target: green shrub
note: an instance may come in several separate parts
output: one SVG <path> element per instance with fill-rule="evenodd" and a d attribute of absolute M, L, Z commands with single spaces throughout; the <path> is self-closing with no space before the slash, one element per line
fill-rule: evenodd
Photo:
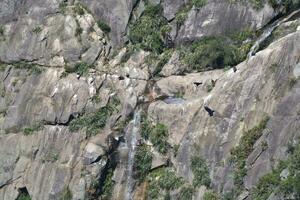
<path fill-rule="evenodd" d="M 163 124 L 162 124 L 158 123 L 160 124 L 155 125 L 150 134 L 149 138 L 151 142 L 158 151 L 160 153 L 167 153 L 169 146 L 168 141 L 167 143 L 168 135 L 168 131 L 167 127 Z"/>
<path fill-rule="evenodd" d="M 36 34 L 37 34 L 41 32 L 42 30 L 43 29 L 39 26 L 36 27 L 31 31 Z"/>
<path fill-rule="evenodd" d="M 103 20 L 98 20 L 97 23 L 98 27 L 105 33 L 109 33 L 111 30 L 110 26 L 106 24 Z"/>
<path fill-rule="evenodd" d="M 211 190 L 210 190 L 206 192 L 205 193 L 203 197 L 203 200 L 219 200 L 220 199 L 218 195 L 218 194 Z"/>
<path fill-rule="evenodd" d="M 148 66 L 152 72 L 152 74 L 151 74 L 153 77 L 159 74 L 164 66 L 165 66 L 170 59 L 172 55 L 173 51 L 170 49 L 166 49 L 162 54 L 158 55 L 154 53 L 149 54 L 146 58 L 145 62 Z"/>
<path fill-rule="evenodd" d="M 107 173 L 107 175 L 106 175 L 104 183 L 101 194 L 101 199 L 103 200 L 107 200 L 111 199 L 112 194 L 113 190 L 114 182 L 112 178 L 113 176 L 113 171 L 110 169 Z"/>
<path fill-rule="evenodd" d="M 93 113 L 85 114 L 79 117 L 74 119 L 70 122 L 69 129 L 72 133 L 79 130 L 83 128 L 86 128 L 86 133 L 90 136 L 95 135 L 100 132 L 99 131 L 105 127 L 106 123 L 107 120 L 112 113 L 117 109 L 117 104 L 116 106 L 117 101 L 115 96 L 115 98 L 111 98 L 109 102 L 106 106 L 101 108 L 97 111 Z"/>
<path fill-rule="evenodd" d="M 190 69 L 200 71 L 208 70 L 213 69 L 222 68 L 229 65 L 233 65 L 237 64 L 235 53 L 238 49 L 233 45 L 229 44 L 229 42 L 226 42 L 226 38 L 222 37 L 206 37 L 197 42 L 195 42 L 191 45 L 184 47 L 180 50 L 180 56 L 183 61 Z"/>
<path fill-rule="evenodd" d="M 112 112 L 112 108 L 106 106 L 106 107 L 101 108 L 100 110 L 94 113 L 87 114 L 75 119 L 70 122 L 69 129 L 72 132 L 77 131 L 85 127 L 88 129 L 86 131 L 89 136 L 97 134 L 101 129 L 105 127 L 106 123 L 106 121 L 111 114 Z"/>
<path fill-rule="evenodd" d="M 31 200 L 31 198 L 29 194 L 25 193 L 22 193 L 18 196 L 17 200 Z"/>
<path fill-rule="evenodd" d="M 64 0 L 59 4 L 59 8 L 60 12 L 65 13 L 67 5 L 67 1 L 66 3 L 65 0 Z"/>
<path fill-rule="evenodd" d="M 57 153 L 53 153 L 49 152 L 46 156 L 46 159 L 45 157 L 44 161 L 51 162 L 57 162 L 55 161 L 59 160 L 59 154 Z"/>
<path fill-rule="evenodd" d="M 15 63 L 14 67 L 15 66 L 18 69 L 27 69 L 30 73 L 35 74 L 36 74 L 36 75 L 41 73 L 42 71 L 43 73 L 43 68 L 35 64 L 23 62 L 18 62 L 20 63 Z"/>
<path fill-rule="evenodd" d="M 191 159 L 191 169 L 193 173 L 194 177 L 193 181 L 193 185 L 194 187 L 198 187 L 202 185 L 204 185 L 208 187 L 210 186 L 210 180 L 208 167 L 205 161 L 202 157 L 198 156 L 193 156 Z"/>
<path fill-rule="evenodd" d="M 83 29 L 82 28 L 78 26 L 75 31 L 75 35 L 76 37 L 80 37 L 81 33 L 82 35 Z"/>
<path fill-rule="evenodd" d="M 183 26 L 183 24 L 186 19 L 188 15 L 189 9 L 190 11 L 190 6 L 185 6 L 182 8 L 176 13 L 175 18 L 177 25 L 178 26 L 180 27 L 182 24 Z"/>
<path fill-rule="evenodd" d="M 163 27 L 167 25 L 167 21 L 162 16 L 162 9 L 161 5 L 154 6 L 152 5 L 147 5 L 143 14 L 140 18 L 134 25 L 130 27 L 129 36 L 130 41 L 136 46 L 143 49 L 147 51 L 150 51 L 158 54 L 162 53 L 163 49 L 164 49 L 164 45 L 162 37 L 163 33 L 165 33 L 165 29 Z"/>
<path fill-rule="evenodd" d="M 291 151 L 288 159 L 279 162 L 279 163 L 270 173 L 266 174 L 260 178 L 258 183 L 254 189 L 251 194 L 253 200 L 259 200 L 266 199 L 273 193 L 284 197 L 284 199 L 288 199 L 288 197 L 292 196 L 296 199 L 300 199 L 300 147 L 299 143 L 294 147 L 294 151 Z M 281 178 L 280 175 L 284 169 L 288 169 L 289 173 L 286 179 Z"/>
<path fill-rule="evenodd" d="M 87 74 L 87 73 L 89 70 L 89 69 L 93 67 L 93 66 L 83 62 L 79 63 L 78 63 L 73 67 L 65 66 L 65 72 L 68 73 L 76 73 L 81 76 Z"/>
<path fill-rule="evenodd" d="M 151 199 L 157 199 L 162 196 L 168 196 L 170 190 L 178 189 L 178 188 L 183 185 L 184 181 L 181 177 L 177 177 L 175 173 L 172 169 L 168 168 L 162 168 L 152 172 L 148 175 L 147 179 L 149 183 L 149 187 L 147 193 L 148 198 Z"/>
<path fill-rule="evenodd" d="M 170 146 L 167 141 L 168 137 L 168 131 L 167 127 L 163 124 L 157 123 L 159 124 L 153 125 L 149 122 L 151 121 L 145 120 L 141 123 L 141 136 L 146 140 L 150 140 L 150 141 L 157 150 L 158 152 L 163 154 L 167 153 L 167 152 L 170 147 Z"/>
<path fill-rule="evenodd" d="M 206 5 L 207 4 L 207 0 L 192 0 L 192 5 L 196 7 L 196 8 L 200 8 Z"/>
<path fill-rule="evenodd" d="M 185 94 L 183 91 L 179 91 L 175 93 L 174 96 L 176 98 L 183 98 Z"/>
<path fill-rule="evenodd" d="M 69 188 L 65 188 L 63 191 L 62 198 L 61 196 L 60 200 L 72 200 L 72 194 Z"/>
<path fill-rule="evenodd" d="M 195 190 L 192 186 L 188 185 L 190 186 L 185 186 L 181 188 L 179 195 L 179 199 L 182 200 L 192 200 L 193 198 L 193 197 Z"/>
<path fill-rule="evenodd" d="M 143 181 L 144 179 L 148 174 L 151 168 L 152 160 L 152 155 L 149 148 L 145 145 L 141 145 L 143 146 L 139 146 L 135 155 L 134 160 L 134 169 L 135 175 L 134 173 L 135 178 L 139 180 L 139 181 Z"/>
<path fill-rule="evenodd" d="M 262 136 L 263 132 L 263 131 L 266 127 L 268 120 L 269 122 L 269 117 L 265 117 L 258 125 L 251 129 L 243 133 L 243 136 L 241 137 L 239 145 L 231 150 L 231 158 L 230 158 L 234 165 L 234 183 L 237 188 L 235 192 L 238 193 L 242 190 L 243 186 L 243 179 L 247 172 L 246 165 L 246 160 L 247 158 L 251 153 L 254 149 L 254 145 L 257 140 Z"/>
<path fill-rule="evenodd" d="M 23 130 L 23 134 L 27 136 L 28 135 L 30 135 L 35 132 L 38 131 L 42 130 L 44 127 L 45 126 L 41 123 L 37 123 L 33 124 L 33 125 L 29 127 L 25 127 Z"/>
<path fill-rule="evenodd" d="M 74 8 L 74 12 L 79 15 L 84 15 L 85 13 L 84 9 L 82 7 L 79 3 L 77 3 Z"/>

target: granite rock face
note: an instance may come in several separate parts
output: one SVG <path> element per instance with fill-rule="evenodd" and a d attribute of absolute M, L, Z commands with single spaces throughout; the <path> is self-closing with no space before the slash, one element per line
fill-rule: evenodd
<path fill-rule="evenodd" d="M 0 6 L 0 200 L 16 200 L 22 192 L 26 191 L 32 200 L 54 200 L 67 198 L 77 200 L 102 198 L 104 186 L 113 182 L 111 200 L 124 199 L 125 192 L 128 187 L 128 166 L 130 162 L 128 154 L 132 148 L 130 140 L 136 128 L 134 114 L 139 112 L 154 124 L 159 123 L 166 125 L 169 134 L 167 141 L 172 151 L 176 148 L 176 155 L 170 151 L 163 156 L 153 146 L 152 142 L 142 139 L 140 133 L 136 135 L 137 145 L 146 144 L 154 155 L 150 168 L 154 170 L 168 166 L 173 168 L 177 175 L 182 177 L 186 184 L 192 184 L 194 176 L 190 163 L 192 155 L 202 155 L 208 166 L 212 189 L 220 194 L 225 193 L 233 188 L 233 168 L 229 161 L 231 149 L 238 145 L 244 132 L 256 126 L 267 115 L 270 119 L 262 135 L 254 144 L 254 148 L 245 161 L 247 169 L 240 198 L 249 198 L 249 191 L 255 187 L 260 177 L 271 170 L 276 164 L 278 160 L 285 159 L 288 145 L 299 137 L 300 89 L 300 38 L 299 17 L 295 17 L 279 26 L 266 45 L 254 55 L 236 66 L 237 71 L 220 69 L 202 72 L 190 71 L 186 73 L 186 67 L 180 60 L 180 49 L 175 48 L 169 59 L 162 65 L 159 73 L 154 74 L 148 59 L 151 52 L 140 50 L 132 50 L 130 45 L 126 45 L 129 28 L 142 15 L 147 3 L 143 1 L 113 0 L 26 0 L 22 1 L 10 0 L 1 0 Z M 248 28 L 259 30 L 276 17 L 278 11 L 266 4 L 260 10 L 247 3 L 218 0 L 210 0 L 201 8 L 192 7 L 187 12 L 187 17 L 181 27 L 176 25 L 176 15 L 191 1 L 179 0 L 150 0 L 150 4 L 163 6 L 162 14 L 172 26 L 171 36 L 173 41 L 178 45 L 212 35 L 223 35 Z M 139 183 L 133 181 L 132 199 L 144 199 L 148 187 L 147 182 Z M 202 199 L 208 188 L 201 186 L 194 191 L 194 199 Z M 101 20 L 111 27 L 110 33 L 102 31 L 97 24 Z M 180 199 L 177 191 L 170 191 L 171 199 Z M 204 105 L 215 111 L 211 118 L 205 110 Z M 273 192 L 268 199 L 282 199 Z M 97 127 L 92 134 L 88 131 L 101 123 L 101 128 Z M 286 177 L 289 172 L 285 170 L 281 174 Z"/>
<path fill-rule="evenodd" d="M 251 28 L 252 29 L 260 29 L 270 21 L 276 14 L 273 8 L 269 5 L 265 4 L 263 8 L 258 10 L 254 8 L 248 3 L 240 2 L 230 3 L 230 1 L 216 0 L 209 0 L 207 4 L 200 8 L 196 8 L 194 7 L 189 11 L 188 16 L 184 23 L 180 28 L 177 34 L 176 38 L 176 42 L 180 43 L 188 41 L 192 41 L 206 36 L 219 35 L 240 31 Z"/>

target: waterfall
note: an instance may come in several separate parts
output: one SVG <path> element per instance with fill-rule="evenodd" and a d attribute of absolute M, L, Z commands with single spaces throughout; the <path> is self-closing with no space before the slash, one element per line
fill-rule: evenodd
<path fill-rule="evenodd" d="M 275 29 L 276 28 L 283 23 L 289 20 L 294 16 L 300 12 L 300 9 L 293 12 L 289 15 L 286 17 L 277 20 L 267 27 L 256 41 L 252 47 L 251 48 L 248 54 L 248 58 L 252 57 L 256 53 L 260 46 L 267 38 L 271 36 L 271 35 Z"/>
<path fill-rule="evenodd" d="M 138 111 L 134 113 L 134 115 L 133 126 L 131 134 L 128 138 L 127 144 L 129 149 L 128 157 L 127 172 L 127 180 L 126 187 L 125 200 L 132 200 L 132 194 L 134 183 L 133 176 L 132 178 L 133 173 L 134 157 L 135 157 L 137 142 L 137 136 L 140 126 L 140 111 Z"/>
<path fill-rule="evenodd" d="M 248 58 L 252 57 L 256 52 L 259 48 L 262 43 L 269 37 L 270 37 L 275 28 L 276 28 L 282 23 L 280 23 L 281 21 L 280 20 L 276 20 L 275 22 L 271 24 L 268 28 L 266 28 L 251 48 L 248 54 Z"/>

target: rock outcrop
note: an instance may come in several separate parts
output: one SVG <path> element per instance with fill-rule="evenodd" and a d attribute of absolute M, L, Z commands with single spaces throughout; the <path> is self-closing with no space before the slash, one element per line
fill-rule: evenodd
<path fill-rule="evenodd" d="M 20 200 L 20 196 L 25 195 L 33 200 L 43 200 L 126 199 L 156 199 L 150 195 L 175 199 L 203 199 L 206 193 L 222 196 L 233 191 L 237 193 L 230 199 L 253 199 L 252 193 L 261 177 L 278 165 L 279 160 L 285 160 L 290 154 L 291 145 L 297 144 L 300 133 L 300 45 L 300 21 L 297 15 L 280 24 L 261 46 L 257 53 L 232 68 L 226 67 L 207 71 L 187 70 L 186 63 L 182 62 L 180 45 L 209 36 L 222 36 L 247 29 L 259 30 L 276 18 L 280 10 L 266 3 L 257 9 L 250 2 L 217 0 L 208 0 L 200 7 L 193 5 L 194 1 L 174 0 L 129 1 L 125 0 L 23 0 L 3 0 L 0 4 L 0 200 Z M 175 44 L 172 50 L 159 55 L 155 52 L 141 50 L 139 45 L 133 46 L 128 39 L 129 30 L 142 15 L 149 4 L 159 6 L 170 30 L 171 42 Z M 243 142 L 245 133 L 261 123 L 265 125 L 243 158 L 243 171 L 238 191 L 236 183 L 236 170 L 233 159 L 233 150 Z M 280 179 L 286 179 L 291 176 L 291 171 L 286 168 L 280 171 Z M 188 7 L 185 20 L 179 25 L 177 15 Z M 283 199 L 283 195 L 273 192 L 268 195 L 267 199 Z M 195 184 L 198 169 L 207 180 Z M 112 31 L 103 30 L 99 22 L 106 23 Z M 134 156 L 139 155 L 141 150 L 143 159 L 135 160 Z M 245 39 L 246 43 L 256 38 L 252 36 Z M 127 167 L 132 164 L 132 175 Z M 140 112 L 140 118 L 132 117 Z M 196 164 L 192 161 L 194 157 L 198 158 Z"/>

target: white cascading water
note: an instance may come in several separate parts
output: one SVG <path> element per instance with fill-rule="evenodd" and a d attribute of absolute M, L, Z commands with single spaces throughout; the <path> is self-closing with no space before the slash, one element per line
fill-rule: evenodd
<path fill-rule="evenodd" d="M 281 21 L 278 20 L 276 21 L 269 26 L 271 27 L 266 28 L 260 36 L 256 41 L 252 47 L 251 48 L 248 54 L 248 58 L 252 57 L 256 52 L 259 48 L 262 43 L 270 36 L 271 36 L 271 35 L 275 28 L 279 26 Z"/>
<path fill-rule="evenodd" d="M 271 36 L 272 33 L 278 26 L 292 18 L 292 17 L 300 12 L 300 9 L 298 9 L 286 17 L 282 19 L 279 19 L 274 22 L 268 27 L 264 30 L 260 37 L 259 37 L 251 48 L 248 54 L 248 58 L 252 57 L 256 53 L 260 46 L 267 38 Z"/>
<path fill-rule="evenodd" d="M 134 185 L 133 175 L 133 171 L 134 159 L 136 151 L 137 143 L 137 135 L 140 128 L 140 111 L 138 111 L 134 113 L 134 115 L 133 126 L 131 134 L 128 138 L 128 142 L 127 143 L 129 150 L 128 156 L 127 173 L 127 180 L 126 187 L 125 200 L 132 200 L 132 193 Z"/>

